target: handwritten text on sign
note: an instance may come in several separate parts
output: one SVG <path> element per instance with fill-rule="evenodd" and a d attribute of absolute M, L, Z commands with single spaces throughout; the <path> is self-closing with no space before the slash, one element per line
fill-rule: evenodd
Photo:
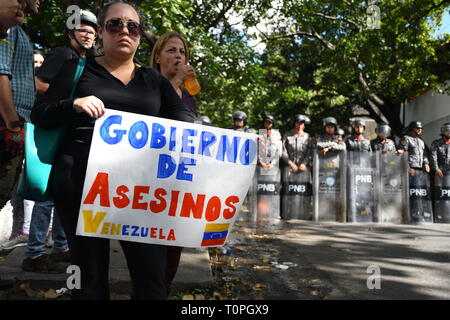
<path fill-rule="evenodd" d="M 77 228 L 78 235 L 178 246 L 193 247 L 222 245 L 226 239 L 249 187 L 255 169 L 257 149 L 256 135 L 218 128 L 111 110 L 107 110 L 106 114 L 96 121 L 90 152 Z"/>

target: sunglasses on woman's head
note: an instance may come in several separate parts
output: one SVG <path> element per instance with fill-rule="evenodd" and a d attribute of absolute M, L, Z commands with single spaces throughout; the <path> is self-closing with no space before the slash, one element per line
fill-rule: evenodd
<path fill-rule="evenodd" d="M 118 18 L 109 20 L 105 23 L 105 30 L 111 34 L 115 34 L 120 33 L 123 29 L 126 26 L 131 37 L 135 38 L 139 37 L 142 33 L 142 26 L 137 22 L 131 21 L 125 22 Z"/>

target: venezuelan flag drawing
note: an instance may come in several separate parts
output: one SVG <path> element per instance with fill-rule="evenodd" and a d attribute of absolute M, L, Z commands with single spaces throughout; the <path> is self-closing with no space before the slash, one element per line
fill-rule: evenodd
<path fill-rule="evenodd" d="M 208 223 L 210 224 L 206 224 L 205 230 L 201 246 L 205 246 L 222 245 L 224 244 L 228 233 L 229 223 L 224 224 Z"/>

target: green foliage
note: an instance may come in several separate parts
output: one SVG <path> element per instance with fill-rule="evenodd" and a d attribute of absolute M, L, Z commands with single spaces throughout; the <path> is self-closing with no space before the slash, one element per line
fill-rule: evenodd
<path fill-rule="evenodd" d="M 345 127 L 357 107 L 366 109 L 377 121 L 385 117 L 398 133 L 401 129 L 400 108 L 404 101 L 430 87 L 437 87 L 449 76 L 449 36 L 434 38 L 433 34 L 441 22 L 442 16 L 450 1 L 441 0 L 405 1 L 387 0 L 375 2 L 381 12 L 379 29 L 369 29 L 367 23 L 369 2 L 376 1 L 348 0 L 320 1 L 306 0 L 299 1 L 283 0 L 276 2 L 268 0 L 226 0 L 219 3 L 211 0 L 147 0 L 136 1 L 142 11 L 147 29 L 157 36 L 169 30 L 178 31 L 187 38 L 193 55 L 190 62 L 195 68 L 203 90 L 196 98 L 200 114 L 207 114 L 216 126 L 231 127 L 231 114 L 238 109 L 248 113 L 250 126 L 260 128 L 262 114 L 269 113 L 277 117 L 276 125 L 284 131 L 289 128 L 293 115 L 301 112 L 310 116 L 314 122 L 308 130 L 313 133 L 321 131 L 321 119 L 332 114 Z M 99 0 L 48 0 L 43 2 L 41 13 L 28 19 L 32 39 L 37 47 L 47 49 L 67 43 L 63 34 L 66 5 L 76 4 L 96 12 L 106 1 Z M 149 62 L 152 44 L 143 40 L 137 56 L 142 62 Z M 259 41 L 265 45 L 265 50 L 257 50 L 251 41 Z"/>

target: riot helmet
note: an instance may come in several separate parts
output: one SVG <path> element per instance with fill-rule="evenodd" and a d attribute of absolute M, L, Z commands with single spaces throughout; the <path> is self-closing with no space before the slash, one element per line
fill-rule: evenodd
<path fill-rule="evenodd" d="M 303 122 L 307 125 L 309 125 L 311 122 L 310 118 L 305 115 L 300 114 L 296 114 L 294 117 L 294 123 L 299 122 Z"/>
<path fill-rule="evenodd" d="M 206 125 L 210 125 L 212 124 L 210 118 L 208 116 L 204 115 L 202 116 L 201 116 L 198 118 L 201 122 L 201 124 Z"/>
<path fill-rule="evenodd" d="M 380 123 L 377 127 L 376 129 L 376 133 L 379 137 L 381 135 L 385 137 L 389 137 L 391 134 L 391 128 L 388 124 L 384 123 Z"/>
<path fill-rule="evenodd" d="M 445 136 L 450 137 L 450 123 L 446 123 L 442 125 L 440 131 L 441 131 L 441 135 L 447 135 Z"/>

